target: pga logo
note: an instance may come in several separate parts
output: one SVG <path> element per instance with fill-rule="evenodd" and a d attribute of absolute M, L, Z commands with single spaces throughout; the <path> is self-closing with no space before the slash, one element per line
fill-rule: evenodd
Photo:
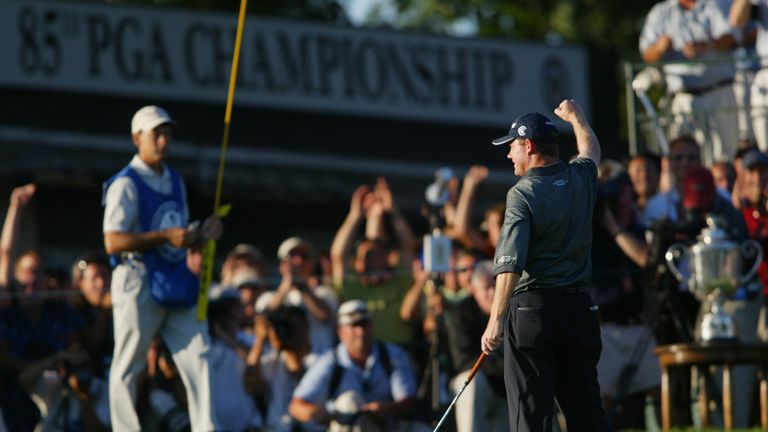
<path fill-rule="evenodd" d="M 525 126 L 520 126 L 517 130 L 518 135 L 521 136 L 525 136 L 525 135 L 527 131 L 527 127 Z"/>

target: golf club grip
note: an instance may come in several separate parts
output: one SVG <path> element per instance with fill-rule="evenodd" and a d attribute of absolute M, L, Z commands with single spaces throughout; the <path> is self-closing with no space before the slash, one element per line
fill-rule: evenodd
<path fill-rule="evenodd" d="M 472 369 L 465 382 L 465 384 L 469 383 L 473 378 L 478 371 L 483 362 L 487 356 L 487 354 L 483 352 L 482 352 L 478 358 Z"/>

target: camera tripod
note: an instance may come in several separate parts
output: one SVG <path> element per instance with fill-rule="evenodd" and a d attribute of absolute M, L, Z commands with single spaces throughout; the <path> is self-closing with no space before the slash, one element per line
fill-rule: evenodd
<path fill-rule="evenodd" d="M 645 298 L 643 312 L 644 324 L 639 339 L 632 352 L 629 361 L 623 368 L 619 376 L 616 392 L 614 396 L 612 405 L 606 414 L 611 425 L 617 416 L 622 413 L 632 380 L 637 372 L 642 359 L 653 339 L 654 331 L 659 323 L 659 319 L 662 313 L 671 321 L 674 337 L 664 337 L 664 342 L 680 342 L 687 343 L 692 341 L 693 329 L 690 323 L 686 323 L 680 315 L 679 305 L 676 305 L 672 297 L 678 288 L 676 283 L 671 283 L 667 269 L 663 264 L 658 264 L 652 282 L 647 285 L 644 291 Z"/>
<path fill-rule="evenodd" d="M 441 408 L 440 399 L 440 329 L 442 325 L 441 314 L 438 314 L 430 300 L 432 296 L 438 295 L 438 284 L 445 273 L 450 270 L 451 245 L 449 240 L 443 236 L 443 228 L 446 223 L 440 207 L 430 203 L 425 213 L 430 225 L 430 234 L 424 237 L 424 270 L 430 273 L 425 283 L 424 291 L 427 301 L 427 318 L 433 320 L 433 326 L 426 338 L 429 346 L 425 372 L 416 395 L 419 400 L 424 400 L 428 386 L 430 389 L 430 418 L 434 417 L 439 414 Z"/>

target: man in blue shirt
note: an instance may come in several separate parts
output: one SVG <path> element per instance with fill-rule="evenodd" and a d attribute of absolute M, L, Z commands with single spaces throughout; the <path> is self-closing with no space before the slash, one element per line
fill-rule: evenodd
<path fill-rule="evenodd" d="M 306 373 L 294 392 L 290 407 L 290 414 L 305 425 L 305 430 L 326 430 L 325 424 L 357 424 L 364 430 L 391 430 L 410 413 L 415 404 L 416 386 L 415 378 L 406 353 L 395 344 L 376 342 L 373 337 L 373 325 L 369 311 L 365 303 L 359 300 L 350 300 L 340 306 L 338 312 L 338 334 L 341 342 L 335 349 L 326 353 L 315 362 Z"/>

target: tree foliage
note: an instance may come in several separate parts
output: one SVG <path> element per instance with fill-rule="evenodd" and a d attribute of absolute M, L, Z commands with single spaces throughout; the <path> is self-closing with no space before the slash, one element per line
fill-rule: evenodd
<path fill-rule="evenodd" d="M 622 0 L 398 0 L 390 0 L 397 12 L 394 20 L 383 17 L 381 8 L 375 8 L 368 21 L 374 25 L 390 24 L 397 28 L 419 30 L 435 33 L 452 33 L 457 22 L 471 22 L 475 28 L 477 36 L 556 41 L 561 38 L 566 42 L 584 44 L 622 53 L 637 59 L 637 39 L 646 15 L 656 0 L 626 1 Z"/>

